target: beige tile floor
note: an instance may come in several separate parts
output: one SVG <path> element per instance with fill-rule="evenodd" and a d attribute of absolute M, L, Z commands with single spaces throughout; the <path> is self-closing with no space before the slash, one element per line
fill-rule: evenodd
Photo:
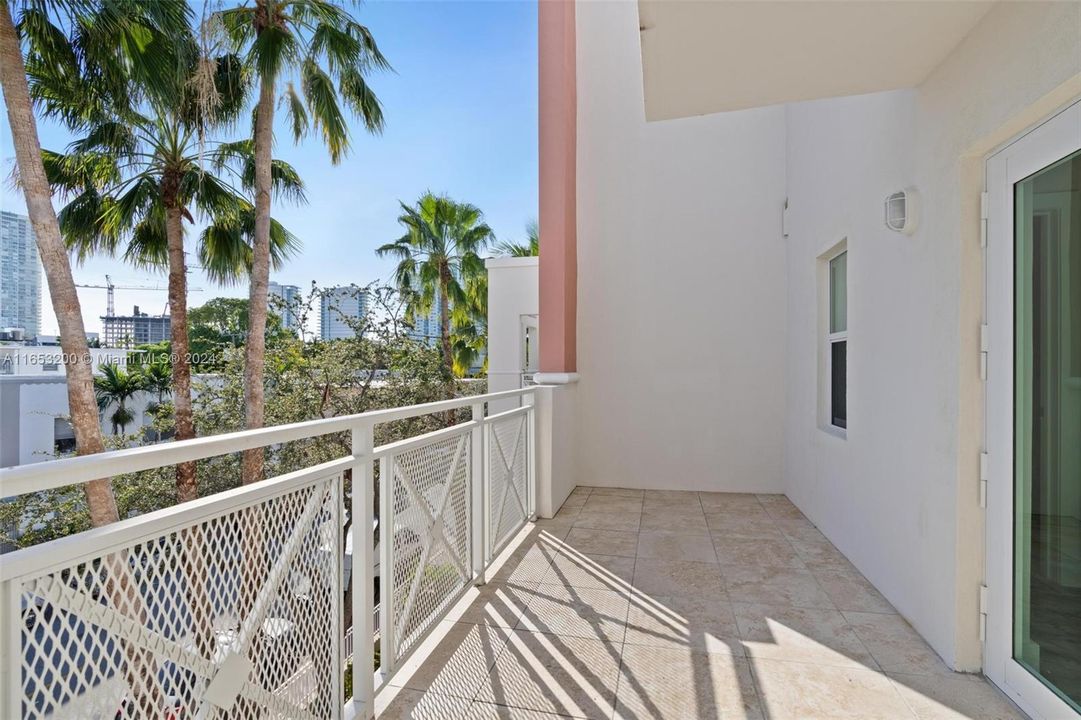
<path fill-rule="evenodd" d="M 1024 716 L 982 677 L 953 673 L 878 592 L 784 496 L 629 490 L 579 487 L 555 517 L 532 524 L 489 575 L 488 584 L 470 592 L 430 640 L 431 652 L 419 652 L 379 697 L 379 717 L 448 720 L 484 718 L 539 720 L 561 716 L 592 719 L 745 718 L 820 720 L 876 718 L 887 720 L 1004 719 Z"/>

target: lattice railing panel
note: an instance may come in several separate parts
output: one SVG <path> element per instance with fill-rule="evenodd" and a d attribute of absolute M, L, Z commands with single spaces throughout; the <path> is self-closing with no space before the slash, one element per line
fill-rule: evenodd
<path fill-rule="evenodd" d="M 528 430 L 526 413 L 518 413 L 506 417 L 494 419 L 489 423 L 487 450 L 489 467 L 488 508 L 489 518 L 488 549 L 490 557 L 498 552 L 524 524 L 528 518 L 527 434 Z"/>
<path fill-rule="evenodd" d="M 391 500 L 389 527 L 393 528 L 391 572 L 384 580 L 391 582 L 390 621 L 393 634 L 393 657 L 385 659 L 395 662 L 409 652 L 428 629 L 442 618 L 448 605 L 471 580 L 470 539 L 470 445 L 468 432 L 461 432 L 391 456 L 388 460 Z"/>
<path fill-rule="evenodd" d="M 19 671 L 23 718 L 179 718 L 183 717 L 304 718 L 339 717 L 341 710 L 342 503 L 340 473 L 291 484 L 288 490 L 218 512 L 209 511 L 178 527 L 166 517 L 148 518 L 145 535 L 95 555 L 56 561 L 47 571 L 11 578 L 21 611 Z"/>

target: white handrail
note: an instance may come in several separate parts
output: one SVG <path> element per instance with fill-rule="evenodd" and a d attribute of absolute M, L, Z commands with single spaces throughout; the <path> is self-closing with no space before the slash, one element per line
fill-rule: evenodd
<path fill-rule="evenodd" d="M 118 474 L 130 473 L 228 454 L 261 447 L 351 430 L 368 423 L 374 425 L 471 406 L 476 403 L 518 397 L 534 392 L 534 388 L 523 388 L 467 397 L 290 424 L 145 446 L 0 469 L 0 497 L 11 497 L 111 477 Z"/>
<path fill-rule="evenodd" d="M 531 409 L 530 405 L 515 408 L 495 414 L 488 415 L 482 420 L 486 424 L 490 424 L 497 421 L 518 415 L 524 415 L 529 413 Z"/>
<path fill-rule="evenodd" d="M 276 559 L 272 567 L 238 565 L 237 570 L 258 589 L 241 619 L 241 638 L 248 638 L 261 627 L 269 602 L 280 595 L 284 578 L 295 570 L 334 595 L 332 631 L 306 628 L 308 641 L 332 645 L 336 664 L 331 682 L 341 683 L 340 670 L 351 655 L 353 663 L 353 696 L 341 710 L 344 717 L 372 718 L 375 694 L 421 644 L 445 613 L 472 584 L 482 584 L 493 553 L 487 538 L 493 506 L 502 509 L 509 484 L 498 497 L 492 497 L 492 449 L 486 439 L 500 421 L 522 417 L 524 437 L 516 437 L 512 457 L 518 457 L 517 443 L 525 443 L 525 466 L 513 472 L 503 457 L 502 481 L 523 484 L 528 497 L 513 517 L 520 523 L 528 519 L 533 509 L 535 404 L 529 402 L 534 387 L 184 441 L 166 443 L 0 470 L 0 496 L 22 494 L 275 444 L 349 430 L 352 448 L 343 457 L 245 486 L 13 552 L 0 557 L 0 661 L 6 666 L 22 663 L 37 684 L 49 681 L 38 665 L 28 665 L 38 646 L 27 642 L 19 591 L 25 584 L 47 603 L 57 603 L 52 590 L 68 588 L 67 572 L 115 555 L 124 569 L 138 558 L 156 568 L 171 561 L 166 554 L 136 548 L 141 542 L 174 537 L 247 508 L 265 513 L 276 507 L 306 532 L 324 532 L 313 523 L 316 513 L 330 513 L 320 521 L 335 529 L 341 547 L 341 508 L 324 512 L 318 495 L 301 504 L 277 505 L 279 497 L 320 481 L 348 504 L 352 518 L 352 556 L 320 550 L 319 570 L 298 568 L 293 554 L 304 533 L 288 537 L 271 548 Z M 145 617 L 126 614 L 94 599 L 64 607 L 81 624 L 119 614 L 125 625 L 105 640 L 92 636 L 88 645 L 148 647 L 156 631 Z M 373 492 L 359 491 L 344 499 L 345 470 L 351 471 L 353 488 L 374 488 L 373 462 L 381 461 L 380 492 L 383 557 L 381 659 L 380 677 L 377 682 L 371 649 L 377 636 L 374 626 L 374 536 L 366 519 L 375 516 Z M 471 420 L 373 448 L 376 424 L 470 406 Z M 409 483 L 395 490 L 395 459 L 409 452 L 424 457 L 446 475 L 440 502 L 431 508 Z M 418 560 L 408 553 L 396 557 L 392 498 L 402 489 L 410 492 L 411 506 L 417 508 L 411 529 L 427 540 Z M 453 582 L 427 590 L 423 605 L 417 600 L 432 546 L 440 542 L 459 570 Z M 353 627 L 347 635 L 341 606 L 343 562 L 351 562 Z M 26 702 L 20 673 L 0 679 L 11 700 L 6 709 L 17 716 Z M 295 672 L 278 690 L 292 706 L 307 688 L 308 676 Z M 209 619 L 191 614 L 186 619 L 161 596 L 156 601 L 172 623 L 182 621 L 207 632 Z M 396 616 L 390 575 L 398 570 L 409 581 L 409 598 Z M 485 402 L 524 397 L 524 407 L 485 416 Z M 245 697 L 268 708 L 277 701 L 257 685 L 242 688 Z M 197 674 L 209 683 L 217 659 L 190 649 L 200 664 Z M 468 496 L 464 510 L 447 511 L 453 483 Z M 445 523 L 456 523 L 455 546 L 469 539 L 460 559 L 443 534 Z M 241 575 L 219 574 L 197 577 L 238 586 Z M 402 638 L 414 607 L 421 607 L 418 630 Z M 441 442 L 459 437 L 453 457 L 443 452 Z M 172 586 L 178 608 L 186 602 L 179 581 Z M 82 694 L 54 698 L 54 704 L 81 702 Z M 122 674 L 120 666 L 98 672 L 102 677 Z M 42 634 L 56 633 L 52 625 L 40 625 Z M 242 639 L 236 647 L 243 658 L 248 655 Z M 329 687 L 330 697 L 340 697 L 341 688 Z M 459 463 L 467 463 L 462 479 L 458 479 Z M 183 572 L 207 572 L 197 565 Z M 31 606 L 34 618 L 44 612 Z"/>
<path fill-rule="evenodd" d="M 0 583 L 14 577 L 50 571 L 56 557 L 63 558 L 68 563 L 95 556 L 103 555 L 150 535 L 195 525 L 209 518 L 226 514 L 234 510 L 259 503 L 271 497 L 286 494 L 317 479 L 339 474 L 353 465 L 354 457 L 348 456 L 336 460 L 312 466 L 252 484 L 220 492 L 185 503 L 161 509 L 10 552 L 0 556 Z"/>
<path fill-rule="evenodd" d="M 470 420 L 455 425 L 405 439 L 389 443 L 376 447 L 372 454 L 374 460 L 379 460 L 386 456 L 400 454 L 410 450 L 470 432 L 479 424 L 475 421 Z"/>

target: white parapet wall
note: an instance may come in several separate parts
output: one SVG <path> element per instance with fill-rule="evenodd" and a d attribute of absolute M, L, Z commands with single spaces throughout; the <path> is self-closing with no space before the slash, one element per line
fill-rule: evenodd
<path fill-rule="evenodd" d="M 489 286 L 488 311 L 488 380 L 490 393 L 515 389 L 521 386 L 527 366 L 525 332 L 527 326 L 538 327 L 539 305 L 538 257 L 503 257 L 487 259 Z M 577 484 L 576 465 L 576 375 L 550 374 L 535 377 L 539 385 L 534 400 L 537 406 L 536 421 L 537 515 L 551 518 Z M 514 399 L 490 402 L 492 412 L 500 412 L 513 408 L 520 400 Z M 537 354 L 536 333 L 532 334 L 531 352 Z"/>

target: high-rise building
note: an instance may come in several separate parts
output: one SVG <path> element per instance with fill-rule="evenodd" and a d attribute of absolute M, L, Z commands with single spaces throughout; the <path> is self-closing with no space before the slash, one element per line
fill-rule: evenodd
<path fill-rule="evenodd" d="M 285 285 L 272 281 L 268 284 L 268 295 L 278 297 L 282 306 L 275 308 L 272 303 L 271 309 L 281 316 L 283 328 L 297 333 L 301 331 L 299 319 L 297 315 L 298 305 L 301 301 L 300 287 L 293 285 Z"/>
<path fill-rule="evenodd" d="M 440 299 L 436 299 L 432 304 L 430 312 L 423 316 L 419 315 L 414 317 L 413 328 L 408 334 L 412 339 L 434 347 L 440 343 L 441 335 Z"/>
<path fill-rule="evenodd" d="M 28 218 L 22 215 L 0 211 L 0 328 L 23 328 L 25 337 L 32 338 L 39 334 L 41 318 L 41 270 L 37 245 Z"/>
<path fill-rule="evenodd" d="M 355 337 L 356 333 L 354 326 L 357 320 L 363 319 L 369 310 L 369 297 L 368 290 L 354 286 L 340 286 L 326 289 L 321 298 L 321 337 L 324 341 Z"/>
<path fill-rule="evenodd" d="M 153 316 L 140 311 L 139 306 L 134 306 L 132 315 L 124 316 L 102 316 L 102 336 L 101 343 L 104 347 L 121 348 L 131 348 L 138 345 L 155 343 L 171 339 L 171 320 L 169 315 Z"/>

